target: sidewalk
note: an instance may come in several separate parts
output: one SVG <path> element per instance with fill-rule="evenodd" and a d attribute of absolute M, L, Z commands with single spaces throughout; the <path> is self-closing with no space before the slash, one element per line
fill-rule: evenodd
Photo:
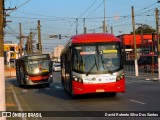
<path fill-rule="evenodd" d="M 143 74 L 139 74 L 138 78 L 137 75 L 136 77 L 134 73 L 125 73 L 125 77 L 130 78 L 135 78 L 143 80 L 148 80 L 160 82 L 160 80 L 159 80 L 157 75 L 155 76 L 150 75 L 146 74 L 147 75 Z"/>
<path fill-rule="evenodd" d="M 6 101 L 6 111 L 15 111 L 13 112 L 18 111 L 19 111 L 17 105 L 16 104 L 15 97 L 13 93 L 13 89 L 11 85 L 6 81 L 5 86 Z M 7 117 L 6 120 L 20 120 L 22 119 L 17 117 L 13 117 L 11 118 L 12 117 Z M 5 79 L 7 79 L 6 77 Z"/>

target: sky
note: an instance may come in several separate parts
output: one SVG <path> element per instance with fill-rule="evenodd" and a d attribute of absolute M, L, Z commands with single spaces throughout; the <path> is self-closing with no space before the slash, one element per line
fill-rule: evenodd
<path fill-rule="evenodd" d="M 156 8 L 160 9 L 160 3 L 158 3 L 158 0 L 106 0 L 105 5 L 104 4 L 104 0 L 5 0 L 5 9 L 16 8 L 15 10 L 6 10 L 6 14 L 10 14 L 6 18 L 7 21 L 13 21 L 11 22 L 7 22 L 4 30 L 5 34 L 4 41 L 11 41 L 14 43 L 19 43 L 19 40 L 17 38 L 19 35 L 19 23 L 23 24 L 22 25 L 22 35 L 28 36 L 30 32 L 34 32 L 34 39 L 35 43 L 38 43 L 37 34 L 37 30 L 38 20 L 40 20 L 41 26 L 42 46 L 44 51 L 52 51 L 55 46 L 59 45 L 63 45 L 67 42 L 69 38 L 66 38 L 76 34 L 76 27 L 77 29 L 77 33 L 80 34 L 84 32 L 83 30 L 84 26 L 87 28 L 87 33 L 94 33 L 92 32 L 98 33 L 103 32 L 102 25 L 103 20 L 104 22 L 104 5 L 105 7 L 105 13 L 107 30 L 110 34 L 111 30 L 111 27 L 113 27 L 113 34 L 118 35 L 125 34 L 129 34 L 132 30 L 132 14 L 131 7 L 134 6 L 135 22 L 137 24 L 147 24 L 153 28 L 156 28 L 155 15 L 155 10 Z M 50 35 L 59 35 L 61 33 L 62 39 L 49 38 Z M 24 44 L 26 41 L 24 38 Z M 134 27 L 139 27 L 138 25 Z"/>

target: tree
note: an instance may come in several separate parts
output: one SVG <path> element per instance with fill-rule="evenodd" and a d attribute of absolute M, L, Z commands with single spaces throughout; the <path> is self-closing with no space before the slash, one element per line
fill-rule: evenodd
<path fill-rule="evenodd" d="M 155 34 L 156 30 L 157 29 L 154 29 L 150 26 L 146 24 L 141 24 L 135 31 L 136 34 L 141 34 L 141 30 L 142 28 L 142 33 L 145 34 L 152 34 L 154 32 Z M 133 32 L 130 33 L 133 34 Z"/>

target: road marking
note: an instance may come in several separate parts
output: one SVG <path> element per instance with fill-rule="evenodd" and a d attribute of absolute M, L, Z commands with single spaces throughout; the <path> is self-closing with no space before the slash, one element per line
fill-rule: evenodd
<path fill-rule="evenodd" d="M 139 101 L 130 99 L 131 102 L 133 102 L 141 104 L 146 104 L 146 103 Z"/>
<path fill-rule="evenodd" d="M 62 89 L 62 87 L 58 85 L 54 86 L 56 89 Z"/>
<path fill-rule="evenodd" d="M 18 108 L 18 110 L 22 112 L 23 110 L 18 99 L 16 94 L 15 91 L 14 92 L 12 85 L 11 87 L 13 94 L 14 99 Z M 23 120 L 28 120 L 24 117 L 20 118 Z"/>
<path fill-rule="evenodd" d="M 48 88 L 43 88 L 46 90 L 50 90 L 52 88 L 46 87 Z"/>
<path fill-rule="evenodd" d="M 24 89 L 23 88 L 22 93 L 25 93 L 29 91 L 25 89 Z"/>

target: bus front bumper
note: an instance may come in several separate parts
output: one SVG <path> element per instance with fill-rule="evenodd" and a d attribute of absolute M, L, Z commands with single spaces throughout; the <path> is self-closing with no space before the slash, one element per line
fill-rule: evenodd
<path fill-rule="evenodd" d="M 94 93 L 98 93 L 113 92 L 117 93 L 121 92 L 119 93 L 124 93 L 126 88 L 125 87 L 125 80 L 123 79 L 121 80 L 120 80 L 116 82 L 108 83 L 92 84 L 84 84 L 79 82 L 73 81 L 73 85 L 72 90 L 73 88 L 73 94 L 81 94 Z"/>
<path fill-rule="evenodd" d="M 26 78 L 26 85 L 35 85 L 42 84 L 53 83 L 53 79 L 52 75 L 47 76 L 35 77 L 30 77 Z"/>

